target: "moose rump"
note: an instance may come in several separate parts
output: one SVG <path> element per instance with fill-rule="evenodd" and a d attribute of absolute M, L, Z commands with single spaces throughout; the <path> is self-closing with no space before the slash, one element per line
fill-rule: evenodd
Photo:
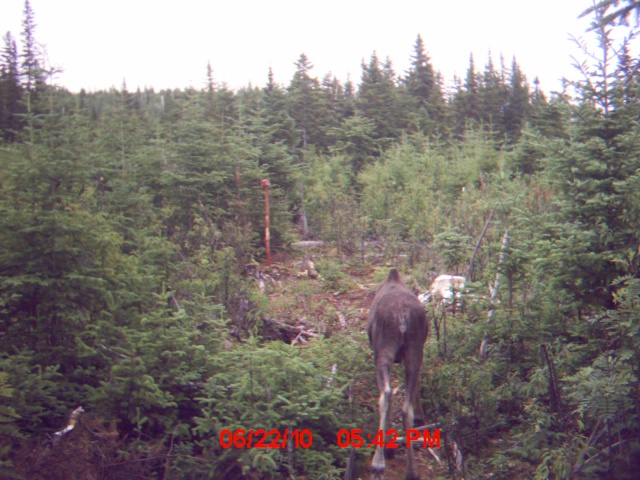
<path fill-rule="evenodd" d="M 392 391 L 390 382 L 392 363 L 405 362 L 405 378 L 406 396 L 402 412 L 404 431 L 413 428 L 415 422 L 421 423 L 424 419 L 419 398 L 419 390 L 420 370 L 423 359 L 423 347 L 429 332 L 429 326 L 423 306 L 401 279 L 397 270 L 393 269 L 377 291 L 370 309 L 367 324 L 367 332 L 373 349 L 377 383 L 380 393 L 379 401 L 380 417 L 379 431 L 386 431 L 386 423 L 391 414 Z M 373 478 L 381 478 L 385 468 L 384 449 L 378 445 L 372 462 Z M 414 479 L 418 478 L 411 446 L 407 454 L 407 478 Z"/>

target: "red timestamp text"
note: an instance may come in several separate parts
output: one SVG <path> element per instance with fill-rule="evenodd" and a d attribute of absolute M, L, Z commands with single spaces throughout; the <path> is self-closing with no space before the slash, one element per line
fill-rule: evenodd
<path fill-rule="evenodd" d="M 238 448 L 275 449 L 283 449 L 287 447 L 289 443 L 295 448 L 311 448 L 313 439 L 312 433 L 309 429 L 297 430 L 288 430 L 281 431 L 274 429 L 269 430 L 265 429 L 248 430 L 238 429 L 233 431 L 225 429 L 220 432 L 219 437 L 220 445 L 224 448 L 229 448 L 233 447 Z"/>
<path fill-rule="evenodd" d="M 374 434 L 363 434 L 361 429 L 340 429 L 337 434 L 337 443 L 340 448 L 346 448 L 350 447 L 357 448 L 374 448 L 379 447 L 387 449 L 396 449 L 402 447 L 409 447 L 410 444 L 422 443 L 423 448 L 440 448 L 440 429 L 434 430 L 432 435 L 428 430 L 408 429 L 404 439 L 399 438 L 396 430 L 391 429 L 384 432 L 380 430 Z M 398 440 L 405 440 L 402 444 Z"/>

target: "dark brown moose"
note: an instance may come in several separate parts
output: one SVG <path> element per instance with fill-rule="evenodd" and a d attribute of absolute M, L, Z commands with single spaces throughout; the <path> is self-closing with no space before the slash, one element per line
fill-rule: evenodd
<path fill-rule="evenodd" d="M 380 417 L 379 430 L 385 433 L 387 420 L 391 415 L 392 393 L 390 381 L 392 364 L 404 361 L 405 369 L 406 396 L 402 412 L 403 424 L 405 432 L 416 424 L 422 424 L 424 419 L 419 398 L 420 371 L 423 358 L 423 347 L 429 332 L 429 326 L 423 306 L 401 279 L 397 269 L 393 268 L 377 291 L 370 309 L 367 324 L 367 331 L 374 354 L 377 382 L 380 391 L 379 404 Z M 385 467 L 384 448 L 378 444 L 372 462 L 372 480 L 382 480 Z M 407 452 L 407 466 L 406 479 L 419 479 L 414 457 L 413 449 L 410 445 Z"/>

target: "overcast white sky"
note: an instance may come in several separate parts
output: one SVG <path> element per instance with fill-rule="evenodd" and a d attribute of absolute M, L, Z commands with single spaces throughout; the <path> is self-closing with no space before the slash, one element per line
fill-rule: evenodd
<path fill-rule="evenodd" d="M 315 67 L 311 73 L 319 78 L 330 72 L 343 82 L 349 77 L 356 83 L 360 82 L 362 60 L 368 61 L 374 50 L 382 61 L 388 55 L 398 75 L 407 71 L 417 34 L 421 35 L 435 69 L 443 73 L 446 85 L 451 85 L 454 73 L 463 78 L 472 52 L 477 69 L 483 70 L 490 50 L 497 67 L 502 53 L 509 65 L 514 54 L 530 83 L 538 76 L 545 91 L 560 89 L 560 77 L 575 75 L 570 56 L 579 53 L 568 35 L 582 36 L 589 22 L 576 17 L 591 4 L 591 0 L 438 0 L 398 0 L 383 2 L 352 0 L 246 0 L 242 1 L 196 0 L 167 1 L 149 0 L 31 0 L 37 26 L 36 39 L 45 45 L 51 63 L 64 69 L 55 82 L 73 91 L 119 88 L 125 79 L 129 90 L 139 87 L 169 88 L 204 87 L 207 62 L 211 62 L 216 82 L 225 82 L 234 89 L 250 84 L 264 86 L 270 66 L 278 83 L 287 86 L 295 70 L 294 63 L 303 51 Z M 0 0 L 0 35 L 10 30 L 16 39 L 20 37 L 24 0 Z"/>

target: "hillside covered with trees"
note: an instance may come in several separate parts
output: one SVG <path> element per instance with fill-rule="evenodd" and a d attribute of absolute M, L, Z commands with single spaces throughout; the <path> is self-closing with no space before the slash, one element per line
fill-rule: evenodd
<path fill-rule="evenodd" d="M 522 72 L 516 60 L 470 58 L 466 77 L 446 83 L 432 63 L 421 36 L 410 46 L 411 68 L 402 74 L 374 53 L 363 65 L 359 84 L 314 75 L 312 59 L 301 53 L 289 85 L 278 85 L 269 73 L 264 86 L 233 90 L 216 82 L 209 64 L 202 89 L 70 91 L 56 85 L 37 41 L 36 16 L 26 0 L 21 39 L 9 32 L 4 36 L 0 58 L 0 478 L 37 479 L 348 478 L 348 464 L 365 478 L 372 451 L 339 447 L 336 436 L 339 429 L 377 430 L 377 390 L 371 352 L 363 328 L 371 296 L 392 265 L 399 268 L 412 287 L 425 289 L 440 272 L 467 276 L 465 307 L 449 313 L 426 306 L 433 328 L 425 352 L 420 394 L 427 419 L 442 425 L 441 465 L 426 453 L 422 461 L 439 478 L 637 478 L 640 450 L 640 58 L 636 37 L 639 2 L 606 0 L 584 13 L 592 18 L 598 50 L 585 53 L 581 79 L 549 97 Z M 311 431 L 311 447 L 271 449 L 223 448 L 220 432 L 259 429 Z M 270 180 L 272 266 L 265 262 L 263 178 Z M 319 278 L 299 277 L 299 261 L 313 254 Z M 59 434 L 79 405 L 84 407 L 72 432 Z M 303 251 L 293 245 L 301 240 L 323 241 L 323 247 Z"/>

